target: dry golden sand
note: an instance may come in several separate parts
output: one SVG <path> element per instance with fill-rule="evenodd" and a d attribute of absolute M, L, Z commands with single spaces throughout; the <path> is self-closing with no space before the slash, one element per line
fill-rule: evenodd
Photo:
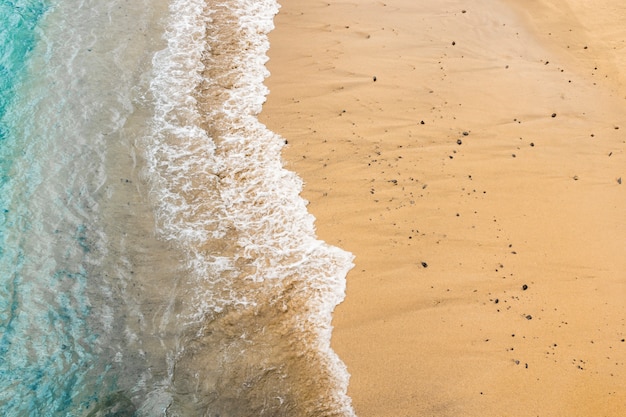
<path fill-rule="evenodd" d="M 622 416 L 626 407 L 626 218 L 626 53 L 626 8 L 617 0 L 535 0 L 531 1 L 387 0 L 305 1 L 281 0 L 282 8 L 270 37 L 270 94 L 260 119 L 290 142 L 283 154 L 288 168 L 299 173 L 306 183 L 303 195 L 316 218 L 319 237 L 356 254 L 356 266 L 348 276 L 347 298 L 335 311 L 333 346 L 352 374 L 349 391 L 359 417 L 446 416 Z"/>

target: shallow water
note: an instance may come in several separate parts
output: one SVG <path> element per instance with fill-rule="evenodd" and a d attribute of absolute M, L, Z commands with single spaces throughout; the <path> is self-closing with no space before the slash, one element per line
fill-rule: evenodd
<path fill-rule="evenodd" d="M 346 389 L 348 374 L 330 347 L 330 320 L 332 309 L 343 297 L 346 274 L 353 256 L 315 239 L 313 220 L 300 196 L 301 180 L 281 167 L 280 152 L 284 140 L 260 124 L 256 117 L 265 98 L 267 35 L 279 6 L 273 1 L 231 0 L 219 3 L 173 0 L 166 4 L 142 1 L 4 1 L 0 3 L 1 32 L 0 171 L 0 411 L 6 416 L 209 416 L 316 416 L 353 415 Z"/>

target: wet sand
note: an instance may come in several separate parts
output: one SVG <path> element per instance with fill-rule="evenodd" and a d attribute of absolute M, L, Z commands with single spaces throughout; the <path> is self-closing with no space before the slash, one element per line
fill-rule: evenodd
<path fill-rule="evenodd" d="M 352 374 L 349 391 L 359 417 L 450 416 L 621 416 L 626 405 L 626 183 L 626 30 L 623 25 L 626 9 L 619 1 L 548 0 L 463 2 L 458 0 L 308 1 L 283 0 L 271 41 L 268 85 L 271 91 L 260 120 L 289 141 L 283 153 L 286 166 L 306 181 L 303 197 L 310 201 L 320 238 L 354 253 L 356 266 L 348 275 L 346 299 L 334 312 L 333 346 Z"/>

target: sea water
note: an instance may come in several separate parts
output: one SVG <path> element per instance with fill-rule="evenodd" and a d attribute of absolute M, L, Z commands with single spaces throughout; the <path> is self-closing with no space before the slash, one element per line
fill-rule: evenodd
<path fill-rule="evenodd" d="M 0 0 L 0 416 L 353 416 L 347 392 L 348 373 L 330 347 L 331 312 L 343 298 L 346 272 L 352 267 L 352 255 L 318 240 L 305 201 L 298 196 L 303 184 L 297 176 L 282 167 L 280 152 L 285 141 L 256 120 L 268 91 L 264 88 L 267 36 L 279 7 L 275 0 L 163 0 Z"/>

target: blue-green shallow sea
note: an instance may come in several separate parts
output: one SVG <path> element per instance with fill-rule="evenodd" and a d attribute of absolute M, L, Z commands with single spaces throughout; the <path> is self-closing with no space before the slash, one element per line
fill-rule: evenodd
<path fill-rule="evenodd" d="M 316 239 L 312 220 L 300 195 L 301 179 L 281 166 L 280 151 L 284 141 L 256 120 L 265 97 L 267 36 L 278 8 L 276 1 L 128 0 L 0 0 L 0 416 L 353 416 L 347 392 L 348 373 L 330 348 L 331 312 L 343 296 L 346 275 L 353 256 Z"/>

